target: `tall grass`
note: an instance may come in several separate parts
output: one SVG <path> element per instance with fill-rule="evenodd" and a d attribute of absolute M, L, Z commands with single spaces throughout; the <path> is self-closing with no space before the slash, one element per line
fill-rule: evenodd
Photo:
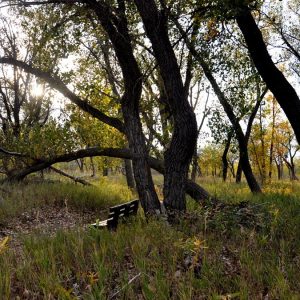
<path fill-rule="evenodd" d="M 299 185 L 286 182 L 279 184 L 272 184 L 265 187 L 266 194 L 261 196 L 253 196 L 241 185 L 208 183 L 205 187 L 231 205 L 224 208 L 202 207 L 189 199 L 188 204 L 189 211 L 177 225 L 171 226 L 162 221 L 156 220 L 145 221 L 141 216 L 131 219 L 129 224 L 121 224 L 115 232 L 101 230 L 77 228 L 71 231 L 58 231 L 52 238 L 40 232 L 22 237 L 22 251 L 15 251 L 8 243 L 8 247 L 0 256 L 0 299 L 14 299 L 17 295 L 26 299 L 300 299 L 300 192 Z M 46 185 L 36 186 L 34 190 L 28 186 L 16 186 L 13 193 L 32 205 L 39 205 L 45 202 L 62 201 L 66 198 L 79 209 L 89 206 L 97 208 L 109 206 L 132 196 L 126 188 L 118 185 L 112 186 L 106 182 L 107 194 L 101 187 L 91 188 L 68 185 Z M 247 200 L 248 204 L 238 204 Z"/>
<path fill-rule="evenodd" d="M 83 186 L 70 183 L 61 182 L 59 183 L 31 183 L 25 184 L 23 183 L 3 186 L 3 189 L 7 191 L 1 198 L 4 198 L 0 203 L 0 220 L 3 222 L 16 215 L 26 210 L 45 205 L 71 206 L 80 210 L 100 210 L 119 203 L 128 201 L 134 197 L 133 192 L 124 185 L 111 182 L 104 178 L 103 178 L 91 186 Z"/>

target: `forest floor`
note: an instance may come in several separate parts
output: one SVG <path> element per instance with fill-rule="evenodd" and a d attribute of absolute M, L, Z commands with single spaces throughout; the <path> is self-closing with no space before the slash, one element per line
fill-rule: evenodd
<path fill-rule="evenodd" d="M 116 232 L 110 232 L 106 230 L 95 230 L 87 225 L 98 219 L 105 219 L 110 206 L 133 199 L 132 193 L 123 184 L 101 178 L 96 187 L 86 187 L 62 182 L 52 183 L 31 183 L 0 187 L 0 299 L 265 299 L 300 299 L 300 183 L 278 182 L 266 185 L 262 196 L 251 196 L 245 184 L 223 183 L 207 179 L 202 183 L 213 195 L 222 199 L 227 205 L 221 208 L 201 206 L 188 198 L 188 210 L 177 224 L 170 226 L 165 221 L 155 220 L 145 221 L 141 213 L 128 224 L 121 224 Z"/>

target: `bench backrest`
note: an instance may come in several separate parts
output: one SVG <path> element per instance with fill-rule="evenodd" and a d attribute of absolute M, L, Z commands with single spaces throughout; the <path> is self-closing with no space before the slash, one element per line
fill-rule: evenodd
<path fill-rule="evenodd" d="M 133 200 L 133 201 L 118 205 L 110 208 L 109 213 L 107 224 L 108 228 L 113 228 L 117 227 L 119 217 L 120 218 L 127 218 L 125 217 L 136 215 L 137 213 L 139 202 L 138 198 L 137 200 Z"/>

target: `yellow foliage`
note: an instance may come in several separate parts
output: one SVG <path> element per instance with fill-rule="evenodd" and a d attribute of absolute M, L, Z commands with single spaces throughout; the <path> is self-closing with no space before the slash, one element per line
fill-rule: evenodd
<path fill-rule="evenodd" d="M 89 283 L 92 287 L 95 283 L 97 283 L 99 279 L 98 273 L 96 272 L 88 272 L 87 276 L 89 279 Z"/>
<path fill-rule="evenodd" d="M 199 238 L 195 237 L 192 238 L 189 238 L 185 240 L 181 239 L 180 238 L 179 242 L 175 244 L 180 248 L 187 250 L 189 250 L 195 253 L 199 253 L 202 249 L 206 249 L 209 247 L 205 246 L 205 240 L 200 240 Z"/>
<path fill-rule="evenodd" d="M 63 287 L 64 286 L 58 285 L 56 288 L 56 293 L 61 297 L 64 299 L 73 300 L 77 299 L 76 297 L 72 296 L 73 289 L 68 289 L 68 290 Z"/>

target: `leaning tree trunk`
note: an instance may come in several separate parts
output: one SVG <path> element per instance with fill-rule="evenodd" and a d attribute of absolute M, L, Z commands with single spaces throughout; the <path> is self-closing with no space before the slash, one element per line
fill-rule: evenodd
<path fill-rule="evenodd" d="M 135 180 L 137 189 L 142 205 L 144 209 L 145 213 L 149 213 L 154 214 L 160 211 L 160 203 L 156 194 L 150 168 L 148 164 L 147 158 L 148 156 L 145 142 L 145 138 L 142 131 L 142 127 L 139 119 L 139 115 L 138 111 L 133 112 L 130 104 L 126 105 L 122 104 L 122 110 L 124 118 L 125 123 L 127 128 L 127 136 L 130 149 L 132 149 L 133 156 L 132 160 Z M 132 97 L 130 97 L 131 102 Z"/>
<path fill-rule="evenodd" d="M 9 182 L 20 181 L 30 174 L 46 169 L 57 163 L 62 162 L 69 162 L 80 158 L 89 157 L 103 156 L 119 158 L 126 159 L 132 159 L 132 154 L 130 149 L 106 148 L 93 147 L 80 150 L 55 157 L 48 160 L 36 160 L 27 155 L 20 154 L 20 153 L 5 151 L 0 147 L 0 152 L 7 154 L 5 155 L 20 157 L 34 160 L 33 164 L 21 170 L 16 170 L 14 174 L 11 174 L 11 176 L 5 179 L 0 181 L 1 182 Z M 186 193 L 198 202 L 205 203 L 209 203 L 217 201 L 216 199 L 200 186 L 190 180 L 186 180 L 185 189 Z M 164 162 L 152 157 L 148 157 L 148 162 L 151 167 L 152 168 L 162 174 L 164 173 Z"/>
<path fill-rule="evenodd" d="M 137 190 L 143 209 L 146 214 L 156 214 L 160 212 L 161 206 L 155 190 L 150 168 L 147 159 L 148 155 L 146 147 L 145 137 L 143 133 L 139 113 L 139 105 L 142 89 L 142 76 L 137 62 L 134 56 L 127 24 L 125 2 L 120 1 L 117 12 L 112 12 L 110 7 L 102 2 L 93 2 L 89 1 L 88 4 L 95 12 L 102 26 L 108 35 L 111 41 L 122 70 L 125 91 L 121 100 L 121 108 L 123 115 L 125 126 L 125 132 L 129 146 L 132 152 L 132 159 L 134 174 Z M 113 14 L 118 13 L 117 17 Z"/>
<path fill-rule="evenodd" d="M 242 165 L 243 171 L 247 180 L 249 187 L 253 193 L 262 193 L 261 189 L 252 171 L 249 159 L 247 145 L 247 140 L 237 119 L 232 108 L 223 92 L 215 79 L 211 70 L 209 66 L 200 54 L 188 39 L 185 32 L 179 22 L 175 20 L 176 25 L 183 37 L 186 43 L 188 48 L 197 61 L 201 66 L 203 70 L 206 77 L 212 86 L 214 91 L 225 111 L 232 125 L 238 140 L 240 152 L 240 157 Z M 199 25 L 195 24 L 196 30 Z"/>
<path fill-rule="evenodd" d="M 167 10 L 159 11 L 154 0 L 135 0 L 135 3 L 142 18 L 146 33 L 152 44 L 154 55 L 159 66 L 160 73 L 162 77 L 167 96 L 167 100 L 171 110 L 174 122 L 173 135 L 169 147 L 165 152 L 164 156 L 165 160 L 164 193 L 164 204 L 168 210 L 177 210 L 182 211 L 186 209 L 185 192 L 185 184 L 188 174 L 189 165 L 191 161 L 195 147 L 197 138 L 197 124 L 195 115 L 188 101 L 182 80 L 176 57 L 167 32 L 168 27 Z"/>
<path fill-rule="evenodd" d="M 207 78 L 210 82 L 214 90 L 230 121 L 235 132 L 239 147 L 240 157 L 241 166 L 247 181 L 249 187 L 253 193 L 262 193 L 261 189 L 252 171 L 249 158 L 248 151 L 248 142 L 236 117 L 231 106 L 228 101 L 225 95 L 220 88 L 215 79 L 209 67 L 204 60 L 197 56 L 205 74 Z"/>
<path fill-rule="evenodd" d="M 285 77 L 281 71 L 276 67 L 269 54 L 266 46 L 264 42 L 262 34 L 255 21 L 248 7 L 241 7 L 236 18 L 237 23 L 244 37 L 252 59 L 259 73 L 285 113 L 294 131 L 299 144 L 300 142 L 300 128 L 299 124 L 300 112 L 300 100 L 295 90 Z"/>

